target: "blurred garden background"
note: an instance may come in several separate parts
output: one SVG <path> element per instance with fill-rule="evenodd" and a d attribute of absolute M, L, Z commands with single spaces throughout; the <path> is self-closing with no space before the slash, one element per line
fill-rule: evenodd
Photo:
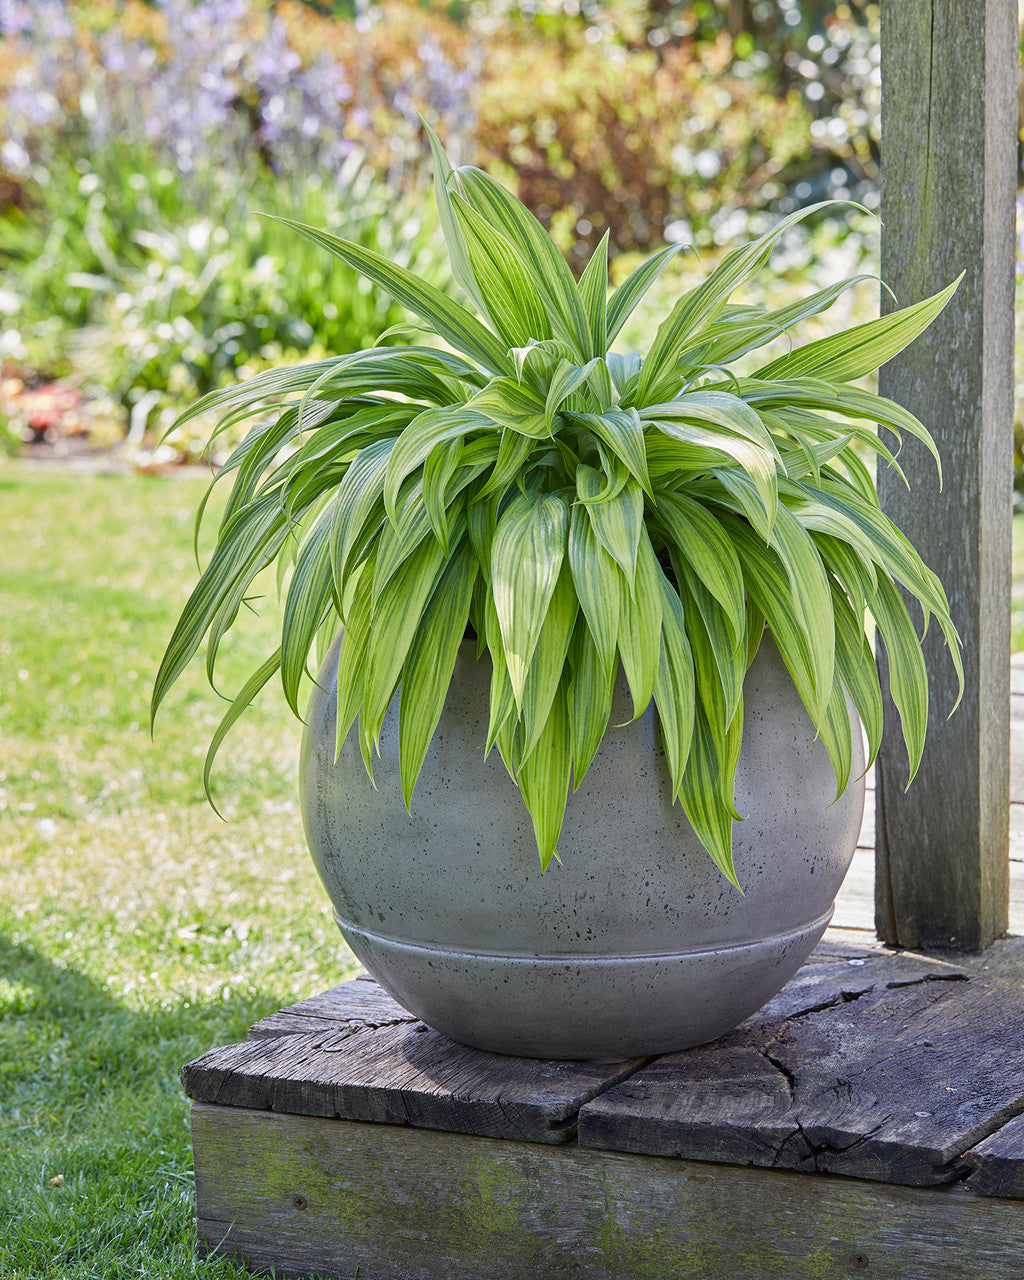
<path fill-rule="evenodd" d="M 648 314 L 724 245 L 746 237 L 795 206 L 835 195 L 876 207 L 879 90 L 876 4 L 786 0 L 610 0 L 452 0 L 447 5 L 394 0 L 356 6 L 257 0 L 0 0 L 0 240 L 1 404 L 8 449 L 40 439 L 146 446 L 159 438 L 185 400 L 268 364 L 368 346 L 403 316 L 313 246 L 259 214 L 278 214 L 329 227 L 446 283 L 430 202 L 421 113 L 460 162 L 479 164 L 507 183 L 548 224 L 571 262 L 581 265 L 607 230 L 615 277 L 667 240 L 696 246 L 704 262 L 685 254 Z M 835 276 L 876 256 L 874 220 L 845 209 L 789 243 L 783 278 L 802 288 L 810 272 Z M 178 458 L 199 455 L 200 432 L 168 442 Z"/>
<path fill-rule="evenodd" d="M 243 1037 L 250 1022 L 352 973 L 305 852 L 294 788 L 300 728 L 273 698 L 255 707 L 220 756 L 214 784 L 224 824 L 203 796 L 202 755 L 221 712 L 197 672 L 170 700 L 151 742 L 147 700 L 164 642 L 195 575 L 191 527 L 208 463 L 202 421 L 162 439 L 179 411 L 197 395 L 272 365 L 404 339 L 402 310 L 265 213 L 325 226 L 451 287 L 429 196 L 422 114 L 460 162 L 480 164 L 515 190 L 549 227 L 574 267 L 609 233 L 613 282 L 666 241 L 687 245 L 623 334 L 626 347 L 647 339 L 668 303 L 724 251 L 795 208 L 831 196 L 878 208 L 879 5 L 862 0 L 478 0 L 317 3 L 283 0 L 0 0 L 0 1115 L 0 1274 L 13 1280 L 241 1275 L 231 1263 L 193 1258 L 188 1130 L 176 1069 L 210 1046 Z M 849 206 L 802 225 L 777 251 L 774 305 L 856 272 L 877 272 L 877 220 Z M 271 606 L 228 660 L 245 672 L 271 647 Z M 879 288 L 870 280 L 843 296 L 825 322 L 875 315 Z M 1024 602 L 1014 611 L 1015 648 L 1024 647 Z"/>

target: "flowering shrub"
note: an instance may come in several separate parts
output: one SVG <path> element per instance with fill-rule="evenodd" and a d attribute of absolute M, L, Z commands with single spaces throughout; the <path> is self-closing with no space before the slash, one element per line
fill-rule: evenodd
<path fill-rule="evenodd" d="M 376 181 L 346 129 L 352 92 L 341 65 L 326 52 L 299 54 L 280 15 L 257 9 L 251 0 L 162 0 L 154 10 L 130 0 L 121 15 L 110 6 L 94 5 L 86 15 L 56 0 L 0 0 L 0 32 L 11 84 L 0 115 L 0 165 L 21 184 L 34 209 L 10 208 L 0 224 L 0 253 L 10 263 L 0 308 L 7 318 L 0 354 L 58 372 L 69 365 L 113 390 L 128 410 L 157 414 L 178 396 L 193 396 L 298 349 L 341 351 L 365 347 L 405 316 L 401 308 L 369 293 L 346 268 L 326 272 L 321 259 L 281 237 L 279 226 L 256 212 L 303 218 L 325 225 L 443 283 L 442 256 L 422 205 L 398 201 Z"/>
<path fill-rule="evenodd" d="M 806 145 L 807 118 L 796 97 L 778 99 L 755 83 L 728 74 L 731 45 L 727 36 L 698 50 L 686 45 L 628 52 L 613 35 L 594 40 L 570 31 L 556 44 L 539 36 L 494 47 L 489 58 L 490 79 L 478 90 L 480 150 L 486 165 L 504 174 L 518 170 L 520 198 L 546 221 L 553 209 L 571 211 L 569 221 L 550 229 L 582 264 L 608 229 L 612 251 L 645 249 L 666 239 L 711 242 L 725 212 L 760 207 L 781 193 L 780 176 Z"/>
<path fill-rule="evenodd" d="M 336 61 L 353 90 L 347 120 L 347 135 L 362 148 L 372 166 L 395 187 L 417 182 L 424 144 L 418 116 L 424 115 L 447 141 L 449 148 L 465 162 L 473 162 L 477 122 L 476 97 L 480 84 L 492 74 L 489 54 L 484 58 L 484 44 L 446 15 L 409 0 L 384 0 L 364 8 L 357 19 L 343 23 L 314 13 L 298 0 L 280 0 L 275 9 L 285 22 L 294 48 L 305 57 L 323 51 Z"/>

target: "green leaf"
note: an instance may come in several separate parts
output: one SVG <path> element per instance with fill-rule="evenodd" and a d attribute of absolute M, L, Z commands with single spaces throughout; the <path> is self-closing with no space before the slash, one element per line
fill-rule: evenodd
<path fill-rule="evenodd" d="M 574 413 L 568 415 L 572 422 L 587 429 L 620 460 L 648 495 L 653 493 L 648 468 L 647 449 L 643 423 L 634 409 L 607 409 L 602 414 Z"/>
<path fill-rule="evenodd" d="M 450 440 L 435 448 L 424 462 L 422 484 L 423 501 L 432 532 L 441 545 L 446 557 L 450 551 L 450 531 L 446 501 L 447 489 L 459 470 L 459 464 L 463 446 L 461 440 Z"/>
<path fill-rule="evenodd" d="M 880 746 L 883 724 L 883 707 L 875 661 L 865 633 L 862 614 L 858 617 L 841 587 L 835 580 L 831 582 L 836 629 L 836 672 L 849 694 L 860 716 L 867 741 L 867 767 L 873 762 Z"/>
<path fill-rule="evenodd" d="M 715 599 L 721 604 L 734 644 L 744 632 L 746 617 L 742 571 L 735 548 L 719 522 L 704 506 L 681 493 L 661 491 L 656 495 L 655 511 L 673 547 L 673 557 L 683 559 Z"/>
<path fill-rule="evenodd" d="M 816 685 L 816 676 L 805 633 L 795 617 L 789 581 L 776 552 L 765 544 L 743 520 L 723 514 L 722 522 L 733 541 L 741 560 L 747 592 L 764 616 L 805 707 L 815 722 L 821 698 Z"/>
<path fill-rule="evenodd" d="M 156 676 L 151 701 L 151 723 L 168 690 L 191 660 L 226 599 L 246 589 L 261 569 L 272 562 L 289 533 L 278 494 L 273 492 L 256 498 L 249 506 L 238 513 L 222 532 L 209 564 L 190 596 L 173 631 Z"/>
<path fill-rule="evenodd" d="M 586 464 L 580 464 L 576 471 L 578 500 L 584 505 L 595 535 L 602 546 L 622 570 L 631 590 L 635 579 L 637 552 L 643 528 L 643 496 L 639 484 L 631 480 L 624 484 L 618 494 L 608 498 L 604 497 L 605 486 L 600 473 Z"/>
<path fill-rule="evenodd" d="M 790 603 L 785 612 L 789 623 L 799 630 L 804 640 L 800 648 L 800 660 L 806 659 L 808 683 L 801 691 L 815 724 L 824 715 L 832 689 L 834 669 L 834 627 L 829 586 L 822 561 L 812 538 L 788 508 L 782 505 L 768 540 L 785 572 L 789 588 Z M 722 518 L 744 565 L 746 585 L 775 631 L 778 614 L 771 613 L 757 593 L 757 584 L 753 583 L 752 559 L 744 560 L 745 537 L 742 545 L 736 542 L 736 526 Z M 750 507 L 743 505 L 740 478 L 734 473 L 722 473 L 717 477 L 737 500 L 736 509 L 747 514 Z"/>
<path fill-rule="evenodd" d="M 549 604 L 530 666 L 523 693 L 521 716 L 523 731 L 518 757 L 520 769 L 535 748 L 563 675 L 570 640 L 579 610 L 579 605 L 568 565 L 564 563 Z"/>
<path fill-rule="evenodd" d="M 431 325 L 439 335 L 456 348 L 494 372 L 511 373 L 512 368 L 504 343 L 487 330 L 471 313 L 421 278 L 367 248 L 289 219 L 274 218 L 297 230 L 388 291 L 393 297 Z"/>
<path fill-rule="evenodd" d="M 603 358 L 608 348 L 608 250 L 610 231 L 607 231 L 593 253 L 578 283 L 578 292 L 585 313 L 589 338 L 589 355 Z"/>
<path fill-rule="evenodd" d="M 639 265 L 613 293 L 607 304 L 607 327 L 606 344 L 612 343 L 626 320 L 664 270 L 668 263 L 679 251 L 679 245 L 669 245 L 652 255 Z"/>
<path fill-rule="evenodd" d="M 831 594 L 823 564 L 813 540 L 797 519 L 784 506 L 780 506 L 772 534 L 771 543 L 786 571 L 790 586 L 794 619 L 804 632 L 811 665 L 816 712 L 811 715 L 817 725 L 826 710 L 833 686 L 835 637 Z"/>
<path fill-rule="evenodd" d="M 792 225 L 835 202 L 826 202 L 802 208 L 785 218 L 759 239 L 728 253 L 715 270 L 698 286 L 679 299 L 669 316 L 659 326 L 653 344 L 640 372 L 635 401 L 641 405 L 652 403 L 661 389 L 679 382 L 675 367 L 679 355 L 702 327 L 713 322 L 723 309 L 732 293 L 766 263 L 776 243 Z"/>
<path fill-rule="evenodd" d="M 885 575 L 879 575 L 875 592 L 868 603 L 887 651 L 889 671 L 889 688 L 900 718 L 909 764 L 908 789 L 918 769 L 923 751 L 928 713 L 928 679 L 919 640 L 908 611 L 898 591 Z"/>
<path fill-rule="evenodd" d="M 460 646 L 464 638 L 478 568 L 469 544 L 463 544 L 446 566 L 419 625 L 402 671 L 400 701 L 399 759 L 403 793 L 407 808 L 411 807 L 412 796 L 425 756 L 441 715 Z"/>
<path fill-rule="evenodd" d="M 744 645 L 730 644 L 725 628 L 721 625 L 721 609 L 685 569 L 679 576 L 679 594 L 683 605 L 685 628 L 692 658 L 695 697 L 703 708 L 719 760 L 724 761 L 728 754 L 729 731 L 741 702 L 746 653 Z"/>
<path fill-rule="evenodd" d="M 472 498 L 467 508 L 467 522 L 469 538 L 478 562 L 484 580 L 489 588 L 491 579 L 490 570 L 492 542 L 497 519 L 499 495 L 493 493 L 489 496 Z"/>
<path fill-rule="evenodd" d="M 519 254 L 507 238 L 489 224 L 457 193 L 452 198 L 452 206 L 464 237 L 472 269 L 492 323 L 509 347 L 522 344 L 532 338 L 543 340 L 552 337 L 551 320 L 533 279 Z"/>
<path fill-rule="evenodd" d="M 541 439 L 551 436 L 544 401 L 512 378 L 495 377 L 467 403 L 466 408 L 499 427 L 536 439 Z"/>
<path fill-rule="evenodd" d="M 814 377 L 836 383 L 852 381 L 874 371 L 906 347 L 927 328 L 943 309 L 964 277 L 962 272 L 957 280 L 933 296 L 913 305 L 861 325 L 807 344 L 780 357 L 758 371 L 755 376 L 763 380 Z"/>
<path fill-rule="evenodd" d="M 619 649 L 634 705 L 634 720 L 644 713 L 652 698 L 660 659 L 662 615 L 661 606 L 660 570 L 648 533 L 642 528 L 638 546 L 635 581 L 631 591 L 622 593 L 619 618 Z"/>
<path fill-rule="evenodd" d="M 610 671 L 603 663 L 587 626 L 582 618 L 578 620 L 570 646 L 570 661 L 571 677 L 568 689 L 568 705 L 574 774 L 574 790 L 578 789 L 586 774 L 604 736 L 610 716 L 617 664 Z"/>
<path fill-rule="evenodd" d="M 401 671 L 420 626 L 424 610 L 444 567 L 444 556 L 439 545 L 431 538 L 422 542 L 392 575 L 373 606 L 366 658 L 367 665 L 365 691 L 361 719 L 361 736 L 365 760 L 369 753 L 368 742 L 378 742 L 381 723 L 394 694 Z"/>
<path fill-rule="evenodd" d="M 334 598 L 330 559 L 331 512 L 327 511 L 314 525 L 297 557 L 283 612 L 281 656 L 282 681 L 286 700 L 296 716 L 301 717 L 298 703 L 301 680 L 306 670 L 310 651 L 317 633 L 331 607 Z"/>
<path fill-rule="evenodd" d="M 204 763 L 203 780 L 205 793 L 209 802 L 219 816 L 222 816 L 213 801 L 211 787 L 211 777 L 214 761 L 227 734 L 264 686 L 269 682 L 280 667 L 280 648 L 270 658 L 251 674 L 219 723 L 211 740 Z"/>
<path fill-rule="evenodd" d="M 643 362 L 638 352 L 621 353 L 617 352 L 608 352 L 604 359 L 616 392 L 619 396 L 623 395 L 627 387 L 636 377 Z"/>
<path fill-rule="evenodd" d="M 516 721 L 516 704 L 508 669 L 497 614 L 492 593 L 488 592 L 484 608 L 485 614 L 484 619 L 486 643 L 492 662 L 492 676 L 489 694 L 489 725 L 484 749 L 486 757 L 508 724 Z M 512 764 L 507 751 L 503 749 L 501 753 L 511 775 Z"/>
<path fill-rule="evenodd" d="M 836 680 L 824 714 L 818 727 L 819 735 L 830 757 L 837 783 L 836 800 L 843 794 L 848 783 L 852 764 L 852 727 L 843 687 L 840 681 Z"/>
<path fill-rule="evenodd" d="M 552 858 L 557 856 L 557 844 L 563 822 L 569 787 L 571 766 L 571 749 L 565 690 L 560 688 L 553 702 L 547 722 L 529 758 L 522 764 L 517 773 L 519 785 L 533 822 L 542 869 L 546 870 Z"/>
<path fill-rule="evenodd" d="M 775 441 L 754 408 L 738 396 L 718 390 L 703 390 L 682 395 L 668 402 L 649 406 L 639 412 L 640 421 L 665 424 L 678 422 L 710 426 L 748 440 L 763 449 L 776 460 L 780 461 Z"/>
<path fill-rule="evenodd" d="M 662 572 L 660 576 L 662 627 L 659 661 L 654 687 L 654 698 L 661 726 L 661 733 L 673 788 L 673 800 L 678 799 L 692 739 L 695 705 L 695 681 L 692 654 L 686 633 L 683 607 L 679 596 Z"/>
<path fill-rule="evenodd" d="M 752 525 L 767 539 L 775 520 L 778 506 L 778 476 L 774 459 L 758 446 L 738 437 L 672 422 L 656 424 L 659 430 L 684 444 L 715 448 L 724 455 L 725 468 L 717 461 L 714 466 L 714 473 L 720 484 L 736 495 Z M 682 458 L 689 461 L 689 457 L 683 453 Z"/>
<path fill-rule="evenodd" d="M 730 781 L 724 774 L 716 753 L 707 719 L 700 703 L 694 706 L 693 733 L 689 753 L 678 797 L 691 825 L 712 859 L 729 881 L 742 892 L 734 867 L 732 855 L 732 830 L 734 802 L 729 789 Z"/>
<path fill-rule="evenodd" d="M 494 535 L 491 554 L 491 582 L 504 649 L 517 706 L 521 707 L 527 674 L 565 554 L 567 537 L 568 509 L 565 500 L 557 495 L 530 492 L 516 496 L 499 518 Z"/>
<path fill-rule="evenodd" d="M 610 676 L 615 672 L 619 621 L 624 582 L 619 568 L 598 540 L 586 510 L 578 503 L 572 510 L 568 543 L 569 559 L 576 593 L 604 671 Z"/>
<path fill-rule="evenodd" d="M 514 365 L 515 379 L 520 382 L 529 378 L 536 391 L 545 386 L 559 364 L 563 360 L 574 365 L 579 358 L 573 347 L 559 339 L 553 338 L 543 340 L 531 339 L 522 347 L 513 347 L 510 352 Z"/>
<path fill-rule="evenodd" d="M 404 479 L 422 465 L 436 447 L 448 441 L 460 440 L 475 431 L 492 429 L 487 418 L 468 409 L 435 409 L 422 412 L 406 426 L 390 450 L 383 493 L 385 508 L 392 523 L 397 524 L 396 506 L 399 490 Z"/>
<path fill-rule="evenodd" d="M 578 357 L 586 359 L 588 355 L 603 354 L 603 347 L 587 352 L 587 316 L 577 296 L 575 281 L 563 256 L 543 227 L 524 205 L 480 169 L 467 166 L 459 169 L 457 175 L 466 199 L 477 212 L 515 247 L 544 301 L 554 330 L 560 338 L 572 346 Z"/>
<path fill-rule="evenodd" d="M 929 451 L 936 465 L 941 485 L 942 473 L 940 457 L 932 435 L 915 416 L 896 402 L 856 387 L 836 387 L 836 412 L 862 419 L 868 419 L 888 428 L 899 436 L 904 432 L 921 441 Z"/>
<path fill-rule="evenodd" d="M 336 738 L 335 758 L 339 756 L 345 739 L 363 703 L 365 690 L 366 654 L 369 637 L 371 614 L 371 593 L 374 559 L 372 554 L 353 574 L 352 592 L 338 656 L 337 683 Z M 372 780 L 369 760 L 364 756 L 367 770 Z"/>
<path fill-rule="evenodd" d="M 548 434 L 553 434 L 554 421 L 555 415 L 565 400 L 587 382 L 598 361 L 593 359 L 583 366 L 577 366 L 563 360 L 559 364 L 550 382 L 545 404 L 545 417 Z"/>
<path fill-rule="evenodd" d="M 729 363 L 785 334 L 792 326 L 829 308 L 840 295 L 858 283 L 878 278 L 868 274 L 860 274 L 845 279 L 771 312 L 756 308 L 726 308 L 717 324 L 702 331 L 699 344 L 681 353 L 680 363 L 688 365 L 719 366 Z"/>
<path fill-rule="evenodd" d="M 964 680 L 959 637 L 950 617 L 946 594 L 934 572 L 927 568 L 907 538 L 878 508 L 844 486 L 823 476 L 820 497 L 853 519 L 874 542 L 878 558 L 887 572 L 917 598 L 926 612 L 935 615 L 944 634 L 946 645 L 958 677 L 959 688 L 956 706 L 963 694 Z"/>
<path fill-rule="evenodd" d="M 399 568 L 430 533 L 430 520 L 423 502 L 422 477 L 410 476 L 403 486 L 396 512 L 396 523 L 387 522 L 383 524 L 376 539 L 377 559 L 373 587 L 374 608 L 383 591 Z"/>
<path fill-rule="evenodd" d="M 383 490 L 391 451 L 395 443 L 394 439 L 385 439 L 366 446 L 351 463 L 343 480 L 339 483 L 333 505 L 332 542 L 332 565 L 337 593 L 341 596 L 350 558 L 368 524 L 375 529 L 384 516 Z"/>
<path fill-rule="evenodd" d="M 434 190 L 439 219 L 448 251 L 453 277 L 482 313 L 486 314 L 487 308 L 470 263 L 470 257 L 460 225 L 455 215 L 450 187 L 453 171 L 449 159 L 436 135 L 428 123 L 421 118 L 421 122 L 429 140 L 434 164 Z"/>
<path fill-rule="evenodd" d="M 517 430 L 506 428 L 502 430 L 497 458 L 488 479 L 476 494 L 476 501 L 493 496 L 499 498 L 523 474 L 530 458 L 537 446 L 534 438 L 522 434 Z"/>

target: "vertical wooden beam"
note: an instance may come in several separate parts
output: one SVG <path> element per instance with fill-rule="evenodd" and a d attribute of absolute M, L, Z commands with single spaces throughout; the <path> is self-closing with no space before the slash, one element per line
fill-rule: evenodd
<path fill-rule="evenodd" d="M 913 411 L 935 433 L 943 460 L 945 484 L 940 495 L 933 465 L 916 442 L 908 440 L 900 459 L 912 487 L 909 493 L 890 469 L 879 476 L 882 504 L 947 586 L 952 615 L 964 642 L 966 689 L 962 706 L 947 722 L 957 684 L 937 627 L 930 628 L 924 648 L 930 671 L 931 718 L 922 767 L 906 795 L 907 766 L 891 703 L 877 769 L 876 926 L 883 941 L 908 947 L 983 948 L 1008 928 L 1009 675 L 1014 305 L 1014 217 L 1017 115 L 1017 0 L 882 0 L 882 275 L 903 305 L 917 301 L 967 271 L 957 295 L 927 334 L 880 372 L 880 391 Z"/>

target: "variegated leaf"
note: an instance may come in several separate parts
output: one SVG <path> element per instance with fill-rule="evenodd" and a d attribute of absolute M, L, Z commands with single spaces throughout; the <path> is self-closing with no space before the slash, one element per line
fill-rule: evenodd
<path fill-rule="evenodd" d="M 518 495 L 499 518 L 492 543 L 491 558 L 492 589 L 509 671 L 517 706 L 521 707 L 524 687 L 530 664 L 565 555 L 568 527 L 568 506 L 561 496 L 533 492 Z"/>
<path fill-rule="evenodd" d="M 600 473 L 585 463 L 576 469 L 577 494 L 589 517 L 594 534 L 601 545 L 622 570 L 631 590 L 635 579 L 637 551 L 643 527 L 643 496 L 639 484 L 631 480 L 624 483 L 618 493 L 611 497 L 606 496 L 606 486 Z"/>
<path fill-rule="evenodd" d="M 598 540 L 585 507 L 577 503 L 572 512 L 568 545 L 569 559 L 576 593 L 603 668 L 611 676 L 616 666 L 619 618 L 625 581 L 620 569 Z"/>
<path fill-rule="evenodd" d="M 402 671 L 400 701 L 399 761 L 405 806 L 410 807 L 416 782 L 443 708 L 459 648 L 464 638 L 475 581 L 478 570 L 471 548 L 465 542 L 446 565 L 417 630 Z"/>

